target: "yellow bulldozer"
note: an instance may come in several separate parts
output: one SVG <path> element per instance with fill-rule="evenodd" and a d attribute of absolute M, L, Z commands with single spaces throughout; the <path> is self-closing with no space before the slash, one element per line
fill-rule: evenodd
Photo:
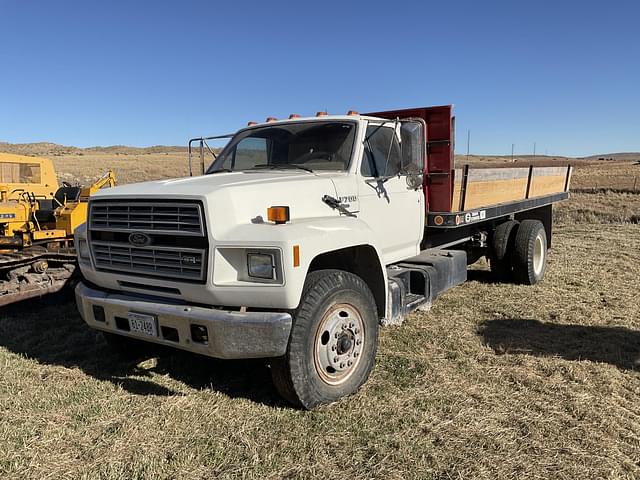
<path fill-rule="evenodd" d="M 0 306 L 61 290 L 73 276 L 76 269 L 76 254 L 73 242 L 73 231 L 86 221 L 89 196 L 101 188 L 115 186 L 115 176 L 110 170 L 90 186 L 71 185 L 65 182 L 59 187 L 52 161 L 48 159 L 0 153 Z"/>

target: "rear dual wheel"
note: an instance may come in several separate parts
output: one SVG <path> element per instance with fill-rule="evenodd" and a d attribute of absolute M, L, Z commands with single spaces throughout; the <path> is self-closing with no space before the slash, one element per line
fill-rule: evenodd
<path fill-rule="evenodd" d="M 511 258 L 514 250 L 515 238 L 518 230 L 519 222 L 513 220 L 509 220 L 497 226 L 494 230 L 492 235 L 489 256 L 489 261 L 492 274 L 495 280 L 499 282 L 510 282 L 512 279 L 512 267 Z"/>
<path fill-rule="evenodd" d="M 495 228 L 492 238 L 489 259 L 491 270 L 496 280 L 506 282 L 512 281 L 521 284 L 532 285 L 540 282 L 543 278 L 546 270 L 547 250 L 547 238 L 545 228 L 539 220 L 527 219 L 520 222 L 510 220 L 499 225 Z"/>
<path fill-rule="evenodd" d="M 547 236 L 543 225 L 540 221 L 527 219 L 520 222 L 515 239 L 514 248 L 512 255 L 512 263 L 514 279 L 520 284 L 533 285 L 539 282 L 543 279 L 546 269 L 547 251 Z"/>

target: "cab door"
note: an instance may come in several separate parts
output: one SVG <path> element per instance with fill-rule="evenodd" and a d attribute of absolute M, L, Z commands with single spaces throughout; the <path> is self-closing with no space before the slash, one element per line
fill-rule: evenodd
<path fill-rule="evenodd" d="M 363 142 L 363 152 L 358 173 L 358 188 L 360 203 L 359 217 L 367 223 L 374 233 L 376 243 L 382 254 L 385 264 L 389 264 L 418 254 L 424 230 L 425 208 L 425 201 L 422 188 L 422 177 L 425 144 L 423 122 L 413 121 L 391 121 L 369 122 Z"/>

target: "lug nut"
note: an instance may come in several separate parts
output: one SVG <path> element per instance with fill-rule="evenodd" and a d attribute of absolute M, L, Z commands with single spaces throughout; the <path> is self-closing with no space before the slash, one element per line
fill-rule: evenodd
<path fill-rule="evenodd" d="M 359 334 L 360 332 L 359 328 L 355 328 L 354 331 L 355 334 Z"/>
<path fill-rule="evenodd" d="M 353 363 L 350 359 L 347 363 L 347 364 L 350 368 L 353 364 Z"/>
<path fill-rule="evenodd" d="M 343 362 L 341 363 L 340 364 L 340 368 L 345 368 L 345 363 Z"/>
<path fill-rule="evenodd" d="M 361 338 L 360 340 L 359 338 L 356 342 L 357 345 L 360 345 L 362 342 Z"/>
<path fill-rule="evenodd" d="M 332 345 L 331 348 L 332 351 L 335 351 L 336 350 L 336 346 L 334 345 Z"/>
<path fill-rule="evenodd" d="M 357 358 L 359 354 L 359 351 L 358 353 L 357 351 L 353 353 L 354 358 Z"/>
<path fill-rule="evenodd" d="M 333 363 L 337 363 L 339 359 L 338 357 L 334 357 L 333 361 L 335 362 Z"/>
<path fill-rule="evenodd" d="M 339 338 L 339 335 L 336 331 L 335 336 L 336 339 Z"/>
<path fill-rule="evenodd" d="M 350 328 L 353 328 L 355 325 L 352 321 L 349 325 Z"/>

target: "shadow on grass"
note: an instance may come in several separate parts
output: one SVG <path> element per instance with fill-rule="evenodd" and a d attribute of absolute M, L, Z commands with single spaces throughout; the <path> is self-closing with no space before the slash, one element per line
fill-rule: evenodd
<path fill-rule="evenodd" d="M 265 362 L 258 360 L 218 360 L 166 347 L 144 344 L 140 355 L 131 360 L 124 358 L 109 347 L 100 333 L 87 327 L 77 312 L 72 296 L 68 291 L 40 299 L 23 302 L 3 307 L 0 311 L 0 346 L 44 364 L 59 365 L 70 368 L 78 368 L 96 379 L 113 382 L 134 395 L 178 395 L 182 394 L 154 381 L 153 375 L 166 375 L 193 388 L 219 391 L 231 397 L 243 398 L 269 405 L 285 405 L 273 387 L 269 370 Z M 156 358 L 155 366 L 143 369 L 139 364 L 147 358 Z"/>
<path fill-rule="evenodd" d="M 640 332 L 622 327 L 601 327 L 581 325 L 566 325 L 546 323 L 530 319 L 496 319 L 483 322 L 479 332 L 487 343 L 497 354 L 526 354 L 543 357 L 550 356 L 558 356 L 567 360 L 587 360 L 608 363 L 622 369 L 631 370 L 640 368 Z"/>
<path fill-rule="evenodd" d="M 497 280 L 490 270 L 480 269 L 467 269 L 467 281 L 476 281 L 480 283 L 494 284 L 503 283 Z"/>

